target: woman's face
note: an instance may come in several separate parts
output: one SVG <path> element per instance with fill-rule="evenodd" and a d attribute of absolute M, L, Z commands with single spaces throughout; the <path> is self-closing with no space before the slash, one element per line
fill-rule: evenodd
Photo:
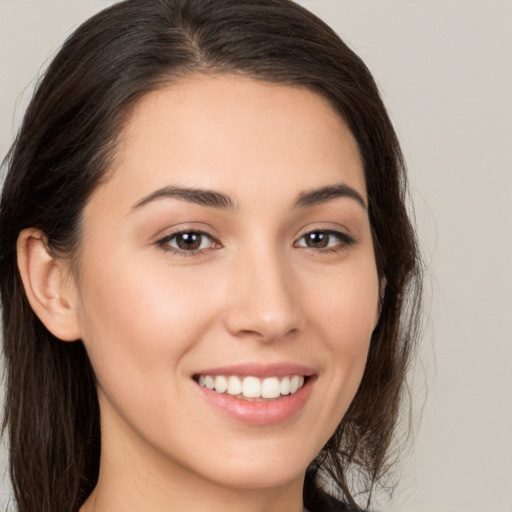
<path fill-rule="evenodd" d="M 270 84 L 234 76 L 191 77 L 146 96 L 138 105 L 125 128 L 109 179 L 95 191 L 85 209 L 77 293 L 80 331 L 97 377 L 102 419 L 102 468 L 137 468 L 144 479 L 171 478 L 230 487 L 260 489 L 301 481 L 306 468 L 335 430 L 356 392 L 364 370 L 371 335 L 378 318 L 378 282 L 368 215 L 365 182 L 357 146 L 349 130 L 325 100 L 306 89 Z"/>

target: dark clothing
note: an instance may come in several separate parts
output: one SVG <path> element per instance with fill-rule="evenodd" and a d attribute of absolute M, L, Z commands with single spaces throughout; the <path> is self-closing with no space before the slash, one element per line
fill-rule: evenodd
<path fill-rule="evenodd" d="M 348 512 L 351 510 L 345 504 L 341 502 L 324 492 L 320 490 L 316 490 L 313 496 L 310 495 L 305 501 L 305 506 L 309 512 Z"/>

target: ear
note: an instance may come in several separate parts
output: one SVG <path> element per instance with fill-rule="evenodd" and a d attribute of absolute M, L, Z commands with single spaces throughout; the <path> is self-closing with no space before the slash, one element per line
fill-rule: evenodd
<path fill-rule="evenodd" d="M 52 255 L 48 249 L 45 236 L 40 230 L 33 228 L 27 228 L 20 232 L 17 243 L 17 249 L 18 267 L 29 303 L 36 314 L 49 331 L 58 338 L 64 341 L 75 341 L 81 337 L 77 312 L 77 294 L 75 284 L 69 273 L 69 263 Z"/>

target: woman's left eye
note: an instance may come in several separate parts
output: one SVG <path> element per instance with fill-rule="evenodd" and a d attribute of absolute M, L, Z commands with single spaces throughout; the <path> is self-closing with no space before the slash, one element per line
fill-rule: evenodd
<path fill-rule="evenodd" d="M 165 250 L 172 251 L 179 253 L 193 253 L 216 247 L 218 244 L 212 237 L 205 233 L 200 231 L 181 231 L 167 236 L 157 242 L 157 244 Z"/>
<path fill-rule="evenodd" d="M 332 230 L 316 230 L 304 234 L 294 245 L 298 247 L 304 247 L 314 249 L 325 249 L 332 250 L 341 249 L 344 247 L 352 245 L 355 243 L 355 239 L 345 233 Z"/>

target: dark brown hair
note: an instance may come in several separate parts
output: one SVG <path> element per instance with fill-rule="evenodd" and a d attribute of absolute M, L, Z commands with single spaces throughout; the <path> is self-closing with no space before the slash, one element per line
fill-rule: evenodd
<path fill-rule="evenodd" d="M 123 124 L 136 102 L 149 92 L 191 73 L 236 73 L 259 80 L 305 87 L 327 98 L 349 126 L 358 143 L 365 170 L 371 224 L 379 275 L 387 281 L 380 320 L 373 334 L 366 369 L 357 395 L 332 438 L 310 467 L 306 477 L 305 505 L 315 509 L 318 470 L 331 476 L 340 494 L 356 510 L 355 490 L 350 483 L 352 474 L 358 474 L 369 497 L 374 485 L 388 469 L 389 449 L 401 405 L 405 376 L 417 331 L 421 286 L 421 269 L 414 231 L 406 211 L 406 176 L 398 141 L 375 84 L 366 66 L 324 22 L 290 0 L 129 0 L 110 7 L 84 23 L 65 43 L 42 78 L 27 110 L 20 131 L 6 159 L 7 174 L 0 204 L 0 280 L 7 384 L 4 423 L 9 435 L 10 475 L 19 512 L 76 512 L 94 487 L 98 477 L 100 450 L 100 421 L 94 373 L 81 342 L 61 343 L 43 326 L 28 304 L 16 263 L 16 240 L 22 228 L 36 227 L 46 234 L 49 249 L 62 256 L 73 256 L 79 250 L 81 214 L 90 194 L 106 176 Z"/>

